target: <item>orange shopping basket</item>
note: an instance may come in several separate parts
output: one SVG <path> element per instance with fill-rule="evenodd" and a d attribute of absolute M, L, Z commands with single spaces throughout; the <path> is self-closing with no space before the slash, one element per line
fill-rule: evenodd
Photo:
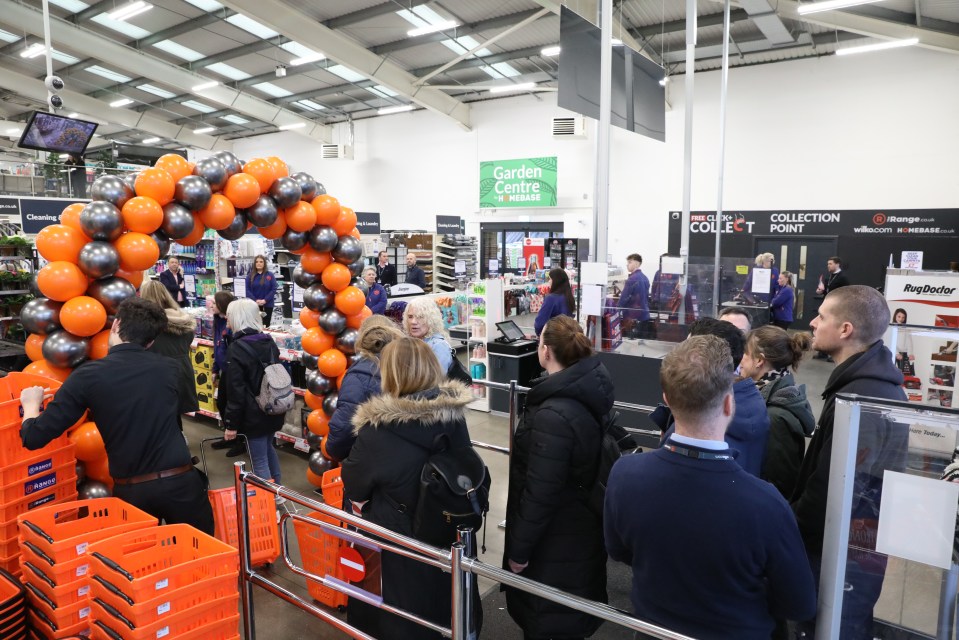
<path fill-rule="evenodd" d="M 318 526 L 299 520 L 294 520 L 294 528 L 299 546 L 303 568 L 312 574 L 334 577 L 343 581 L 344 577 L 339 560 L 339 549 L 345 543 L 341 538 L 325 532 Z M 322 494 L 327 505 L 342 509 L 343 495 L 343 487 L 340 475 L 341 469 L 337 468 L 325 472 L 322 477 Z M 327 606 L 343 610 L 348 600 L 346 595 L 316 581 L 307 579 L 308 592 L 313 599 Z M 306 517 L 339 527 L 342 521 L 318 512 L 309 512 Z"/>
<path fill-rule="evenodd" d="M 278 532 L 275 500 L 272 493 L 247 486 L 250 561 L 253 567 L 273 562 L 279 555 L 279 536 Z M 238 549 L 239 530 L 236 507 L 236 492 L 234 486 L 218 489 L 208 489 L 208 496 L 213 510 L 215 526 L 214 537 Z M 201 441 L 200 450 L 204 472 L 207 473 L 207 466 L 203 447 L 204 443 L 219 440 L 219 438 L 209 438 Z M 247 439 L 242 434 L 237 437 Z"/>

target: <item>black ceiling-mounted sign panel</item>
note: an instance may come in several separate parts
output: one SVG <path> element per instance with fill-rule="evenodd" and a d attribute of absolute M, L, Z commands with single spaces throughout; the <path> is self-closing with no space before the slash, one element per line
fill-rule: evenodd
<path fill-rule="evenodd" d="M 448 216 L 436 215 L 436 232 L 439 234 L 458 234 L 462 233 L 461 218 L 458 216 Z"/>
<path fill-rule="evenodd" d="M 380 226 L 380 212 L 356 212 L 357 221 L 355 226 L 361 235 L 378 235 L 381 233 Z"/>

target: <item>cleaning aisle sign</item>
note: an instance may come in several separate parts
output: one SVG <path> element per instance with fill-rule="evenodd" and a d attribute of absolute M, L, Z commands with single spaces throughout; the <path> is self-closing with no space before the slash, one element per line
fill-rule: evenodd
<path fill-rule="evenodd" d="M 555 207 L 557 203 L 557 156 L 547 157 L 480 162 L 480 208 L 531 207 Z"/>

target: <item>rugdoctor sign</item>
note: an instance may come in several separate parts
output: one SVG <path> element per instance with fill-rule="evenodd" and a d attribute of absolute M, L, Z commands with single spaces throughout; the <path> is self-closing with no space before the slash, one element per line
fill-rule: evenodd
<path fill-rule="evenodd" d="M 907 324 L 955 328 L 959 327 L 959 275 L 942 273 L 935 275 L 905 274 L 891 274 L 886 277 L 885 295 L 891 313 L 900 308 L 907 312 Z"/>
<path fill-rule="evenodd" d="M 531 207 L 553 207 L 557 205 L 557 157 L 548 157 L 480 162 L 480 208 Z"/>

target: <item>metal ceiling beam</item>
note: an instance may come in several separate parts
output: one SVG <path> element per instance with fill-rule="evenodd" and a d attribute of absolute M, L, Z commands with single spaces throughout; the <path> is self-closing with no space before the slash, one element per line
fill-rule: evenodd
<path fill-rule="evenodd" d="M 377 17 L 397 12 L 402 9 L 412 9 L 429 3 L 430 0 L 407 0 L 401 7 L 395 2 L 389 1 L 370 7 L 345 14 L 341 16 L 329 19 L 322 23 L 330 29 L 337 29 L 345 27 Z"/>
<path fill-rule="evenodd" d="M 555 0 L 532 0 L 535 4 L 548 9 L 555 14 L 559 15 L 564 4 L 569 8 L 592 22 L 597 24 L 598 8 L 597 0 L 569 0 L 562 2 Z M 644 45 L 633 36 L 629 27 L 624 25 L 618 17 L 614 14 L 613 27 L 613 36 L 618 38 L 631 48 L 658 64 L 644 49 Z"/>
<path fill-rule="evenodd" d="M 483 57 L 481 60 L 475 58 L 461 61 L 446 71 L 452 71 L 489 65 L 537 56 L 541 57 L 542 46 L 536 46 L 516 50 L 508 51 Z M 420 77 L 424 76 L 436 69 L 440 65 L 433 65 L 425 67 L 418 68 L 411 71 L 413 75 Z"/>
<path fill-rule="evenodd" d="M 113 0 L 101 0 L 80 11 L 67 17 L 67 20 L 78 25 L 100 14 L 111 10 L 117 8 L 117 3 Z"/>
<path fill-rule="evenodd" d="M 466 128 L 470 128 L 470 107 L 438 90 L 414 86 L 415 77 L 396 64 L 368 50 L 354 40 L 311 19 L 304 13 L 279 0 L 225 0 L 226 5 L 251 17 L 292 39 L 301 42 L 317 42 L 327 57 L 338 62 L 353 71 L 394 91 L 400 96 L 441 115 L 447 116 Z"/>
<path fill-rule="evenodd" d="M 770 0 L 739 0 L 740 6 L 745 9 L 753 23 L 757 26 L 769 42 L 775 45 L 783 45 L 793 43 L 795 38 L 777 13 L 775 8 L 770 4 Z"/>
<path fill-rule="evenodd" d="M 766 38 L 759 38 L 752 40 L 740 40 L 735 43 L 741 57 L 745 55 L 760 53 L 770 53 L 778 51 L 787 51 L 797 48 L 809 48 L 822 45 L 851 40 L 861 39 L 861 35 L 845 32 L 830 32 L 817 34 L 811 37 L 808 33 L 801 33 L 791 45 L 781 46 L 772 46 Z M 696 62 L 721 57 L 722 44 L 700 46 L 696 47 Z M 668 53 L 665 59 L 667 63 L 683 66 L 685 55 L 684 51 Z"/>
<path fill-rule="evenodd" d="M 665 34 L 685 32 L 687 21 L 684 19 L 649 25 L 630 29 L 630 33 L 636 38 L 650 38 Z M 697 28 L 723 25 L 723 13 L 717 13 L 697 17 Z M 749 19 L 748 13 L 743 9 L 733 9 L 730 14 L 731 23 L 741 22 Z"/>
<path fill-rule="evenodd" d="M 512 27 L 527 20 L 535 15 L 539 18 L 543 9 L 531 9 L 468 24 L 446 30 L 413 37 L 409 37 L 375 46 L 370 47 L 370 51 L 378 55 L 383 55 L 397 51 L 425 44 L 443 41 L 474 34 L 488 30 Z"/>

